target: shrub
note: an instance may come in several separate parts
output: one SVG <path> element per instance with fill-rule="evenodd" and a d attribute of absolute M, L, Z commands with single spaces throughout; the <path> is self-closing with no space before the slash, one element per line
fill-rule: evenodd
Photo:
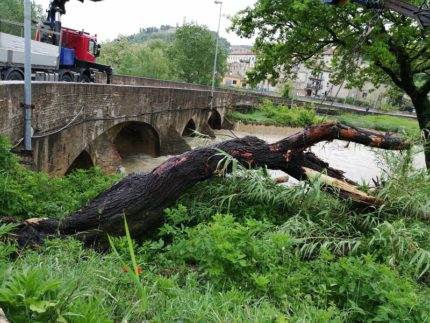
<path fill-rule="evenodd" d="M 310 109 L 300 108 L 294 105 L 290 108 L 284 105 L 275 106 L 271 100 L 265 99 L 259 108 L 263 113 L 266 117 L 271 119 L 273 123 L 283 125 L 289 126 L 298 127 L 310 126 L 319 122 L 319 119 L 317 118 L 315 109 L 313 108 Z"/>
<path fill-rule="evenodd" d="M 4 137 L 0 135 L 0 193 L 2 197 L 0 200 L 0 215 L 14 216 L 19 218 L 40 217 L 48 217 L 61 218 L 82 206 L 101 192 L 110 186 L 120 178 L 117 176 L 109 176 L 103 173 L 100 168 L 95 167 L 89 170 L 78 170 L 67 176 L 61 177 L 50 177 L 46 174 L 33 172 L 25 168 L 19 164 L 17 156 L 10 151 L 10 145 L 8 140 Z"/>

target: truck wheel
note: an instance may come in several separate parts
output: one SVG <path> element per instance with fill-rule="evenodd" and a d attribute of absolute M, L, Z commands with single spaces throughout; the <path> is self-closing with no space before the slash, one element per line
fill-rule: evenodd
<path fill-rule="evenodd" d="M 11 70 L 6 76 L 5 80 L 24 80 L 24 76 L 20 72 L 16 70 Z"/>
<path fill-rule="evenodd" d="M 91 81 L 90 77 L 86 74 L 83 74 L 81 77 L 81 82 L 84 83 L 90 83 Z"/>
<path fill-rule="evenodd" d="M 61 78 L 61 81 L 66 82 L 73 82 L 73 79 L 71 75 L 66 73 L 67 74 L 63 74 Z"/>

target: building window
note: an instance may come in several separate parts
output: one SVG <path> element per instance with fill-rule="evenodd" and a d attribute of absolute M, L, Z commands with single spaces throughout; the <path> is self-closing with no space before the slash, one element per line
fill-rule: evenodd
<path fill-rule="evenodd" d="M 229 86 L 232 85 L 232 80 L 228 79 L 226 79 L 225 82 L 225 84 Z"/>
<path fill-rule="evenodd" d="M 363 92 L 362 94 L 362 98 L 366 98 L 368 94 L 369 93 Z"/>
<path fill-rule="evenodd" d="M 238 84 L 237 83 L 237 80 L 233 80 L 232 83 L 234 85 Z"/>

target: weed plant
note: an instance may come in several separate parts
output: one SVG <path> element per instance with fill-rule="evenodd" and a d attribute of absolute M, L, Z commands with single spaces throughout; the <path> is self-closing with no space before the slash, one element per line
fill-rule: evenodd
<path fill-rule="evenodd" d="M 0 305 L 11 322 L 161 322 L 340 322 L 389 321 L 428 322 L 430 318 L 430 209 L 427 196 L 430 189 L 428 172 L 410 168 L 410 159 L 406 154 L 401 161 L 386 156 L 388 167 L 375 194 L 386 202 L 384 207 L 361 209 L 324 191 L 318 178 L 289 187 L 275 185 L 266 169 L 252 170 L 245 169 L 226 156 L 218 168 L 233 170 L 233 174 L 219 176 L 199 184 L 182 196 L 177 204 L 166 210 L 166 221 L 156 236 L 140 244 L 129 237 L 111 239 L 112 250 L 102 254 L 83 247 L 81 243 L 73 238 L 48 240 L 41 248 L 21 250 L 3 238 L 13 229 L 11 225 L 0 225 Z M 31 194 L 29 187 L 38 192 L 38 183 L 45 183 L 43 177 L 21 168 L 7 150 L 0 154 L 3 182 L 15 183 L 17 192 L 1 196 L 2 210 L 15 210 L 17 216 L 24 217 L 45 212 L 47 208 L 39 208 L 38 203 L 45 203 L 37 193 L 24 208 L 20 207 L 19 193 Z M 49 216 L 62 217 L 115 180 L 92 170 L 94 187 L 78 175 L 65 176 L 61 183 L 66 192 L 81 191 L 85 198 L 78 194 L 62 194 L 42 197 L 65 207 L 50 211 Z"/>
<path fill-rule="evenodd" d="M 316 116 L 316 111 L 312 107 L 311 109 L 299 108 L 295 105 L 291 107 L 280 105 L 275 105 L 271 100 L 265 99 L 255 110 L 250 113 L 245 113 L 235 112 L 228 115 L 227 117 L 234 119 L 265 124 L 271 124 L 295 127 L 301 127 L 310 126 L 320 122 L 320 118 Z"/>

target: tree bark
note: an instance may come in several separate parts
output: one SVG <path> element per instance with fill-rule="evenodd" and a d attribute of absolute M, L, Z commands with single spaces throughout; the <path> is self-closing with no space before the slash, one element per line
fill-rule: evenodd
<path fill-rule="evenodd" d="M 424 149 L 425 160 L 427 169 L 430 169 L 430 100 L 426 94 L 417 94 L 419 95 L 411 96 L 411 98 L 414 106 L 416 110 L 417 117 L 420 129 L 423 133 Z"/>
<path fill-rule="evenodd" d="M 30 219 L 19 225 L 15 233 L 18 241 L 21 245 L 41 243 L 44 238 L 54 236 L 73 236 L 89 245 L 103 248 L 107 248 L 107 235 L 118 236 L 124 234 L 123 216 L 125 215 L 132 235 L 137 240 L 143 239 L 162 224 L 164 219 L 163 210 L 173 205 L 184 192 L 198 182 L 209 178 L 220 171 L 220 163 L 227 153 L 242 164 L 251 168 L 266 166 L 270 169 L 282 170 L 291 176 L 300 180 L 308 178 L 310 170 L 324 173 L 329 177 L 352 185 L 356 184 L 343 176 L 343 172 L 332 168 L 312 153 L 304 150 L 321 141 L 330 141 L 336 139 L 350 141 L 373 147 L 396 150 L 405 149 L 410 146 L 409 141 L 396 137 L 353 127 L 334 122 L 329 122 L 312 127 L 272 144 L 267 143 L 255 137 L 247 137 L 225 141 L 216 144 L 193 150 L 171 158 L 156 168 L 150 173 L 129 175 L 116 184 L 99 195 L 84 207 L 71 214 L 62 221 L 51 219 Z M 348 192 L 348 188 L 343 196 L 350 198 L 355 195 L 354 190 Z M 365 198 L 363 204 L 368 205 L 373 202 Z"/>

